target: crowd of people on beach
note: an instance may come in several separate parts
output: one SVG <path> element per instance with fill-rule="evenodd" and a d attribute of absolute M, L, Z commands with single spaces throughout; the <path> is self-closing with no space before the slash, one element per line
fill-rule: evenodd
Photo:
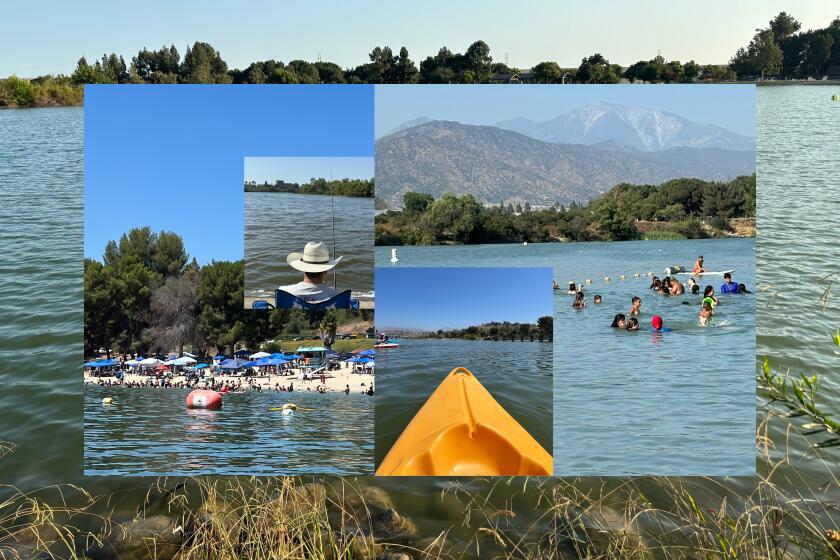
<path fill-rule="evenodd" d="M 700 295 L 701 288 L 697 281 L 694 277 L 690 277 L 685 284 L 675 276 L 666 276 L 662 279 L 654 275 L 651 279 L 649 290 L 656 294 L 667 296 L 679 296 L 687 294 Z M 629 331 L 641 331 L 641 325 L 638 318 L 641 314 L 642 299 L 638 296 L 632 296 L 629 309 L 627 313 L 616 313 L 610 327 Z M 715 309 L 720 303 L 712 285 L 706 285 L 703 291 L 698 318 L 699 326 L 708 326 L 715 315 Z M 720 294 L 746 294 L 750 293 L 745 284 L 734 282 L 730 273 L 726 271 L 723 275 L 723 283 L 720 288 Z M 567 293 L 574 296 L 572 307 L 579 310 L 584 309 L 587 305 L 586 297 L 582 287 L 570 280 Z M 664 319 L 659 315 L 652 315 L 651 320 L 651 332 L 670 332 L 672 329 L 664 325 Z M 698 276 L 706 271 L 702 253 L 693 266 L 693 273 Z M 593 299 L 594 305 L 600 305 L 604 302 L 602 294 L 596 294 Z M 554 290 L 561 289 L 556 281 L 552 281 Z M 692 305 L 687 301 L 682 301 L 683 305 Z"/>

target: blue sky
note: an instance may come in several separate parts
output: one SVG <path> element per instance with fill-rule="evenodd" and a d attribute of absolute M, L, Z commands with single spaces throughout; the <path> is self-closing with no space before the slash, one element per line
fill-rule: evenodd
<path fill-rule="evenodd" d="M 553 85 L 518 87 L 480 86 L 426 85 L 421 88 L 390 85 L 383 85 L 376 88 L 376 137 L 387 134 L 399 125 L 420 116 L 441 120 L 453 120 L 466 124 L 492 125 L 504 120 L 521 117 L 536 121 L 545 121 L 574 109 L 597 102 L 605 102 L 664 110 L 702 124 L 713 124 L 750 137 L 754 137 L 755 87 L 751 85 L 705 85 L 701 87 L 689 85 L 651 86 L 629 85 L 569 85 L 560 87 Z"/>
<path fill-rule="evenodd" d="M 343 178 L 370 179 L 374 177 L 374 158 L 334 157 L 330 158 L 318 157 L 300 157 L 296 158 L 245 158 L 245 181 L 255 180 L 259 183 L 267 181 L 272 183 L 281 178 L 286 182 L 305 183 L 314 178 L 339 179 Z"/>
<path fill-rule="evenodd" d="M 436 330 L 440 328 L 458 328 L 494 321 L 535 322 L 538 317 L 552 314 L 552 269 L 545 268 L 377 268 L 375 272 L 376 307 L 376 323 L 378 328 L 392 328 L 397 327 Z"/>
<path fill-rule="evenodd" d="M 86 86 L 85 91 L 85 257 L 100 259 L 106 243 L 119 237 L 133 227 L 149 226 L 154 230 L 174 231 L 183 237 L 187 251 L 203 265 L 211 260 L 237 260 L 243 258 L 243 172 L 245 156 L 350 156 L 371 158 L 373 154 L 373 88 L 369 86 L 263 86 L 256 87 L 200 86 Z"/>
<path fill-rule="evenodd" d="M 434 54 L 443 44 L 460 53 L 478 38 L 490 44 L 495 59 L 523 68 L 548 59 L 569 66 L 578 65 L 583 57 L 599 51 L 613 62 L 626 65 L 662 53 L 665 58 L 723 64 L 779 11 L 787 10 L 803 23 L 803 29 L 825 27 L 839 12 L 836 3 L 820 0 L 742 2 L 723 0 L 684 2 L 649 0 L 643 3 L 620 0 L 542 0 L 514 3 L 507 1 L 457 2 L 438 0 L 397 4 L 365 0 L 322 0 L 318 2 L 263 0 L 246 2 L 145 0 L 140 11 L 133 3 L 93 0 L 80 4 L 58 0 L 50 0 L 17 4 L 3 12 L 4 24 L 0 40 L 0 77 L 13 73 L 25 76 L 72 71 L 80 55 L 96 59 L 108 50 L 130 57 L 143 47 L 154 48 L 174 43 L 181 53 L 195 40 L 213 43 L 231 67 L 243 68 L 253 60 L 316 60 L 319 56 L 346 67 L 363 63 L 375 45 L 406 46 L 415 61 Z"/>

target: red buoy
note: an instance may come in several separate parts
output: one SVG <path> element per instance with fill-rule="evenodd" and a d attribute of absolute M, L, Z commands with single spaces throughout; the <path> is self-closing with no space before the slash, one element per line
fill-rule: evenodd
<path fill-rule="evenodd" d="M 211 410 L 218 410 L 222 408 L 222 398 L 220 394 L 211 390 L 194 390 L 189 393 L 186 399 L 187 408 L 195 408 Z"/>

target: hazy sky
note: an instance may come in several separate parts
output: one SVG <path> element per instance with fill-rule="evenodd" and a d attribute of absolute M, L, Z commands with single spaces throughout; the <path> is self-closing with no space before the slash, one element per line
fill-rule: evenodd
<path fill-rule="evenodd" d="M 375 275 L 376 307 L 376 323 L 378 328 L 392 328 L 396 327 L 435 330 L 442 328 L 459 328 L 494 321 L 535 322 L 538 317 L 553 314 L 551 282 L 553 273 L 551 268 L 377 268 Z"/>
<path fill-rule="evenodd" d="M 713 124 L 750 137 L 755 136 L 755 85 L 653 85 L 587 85 L 503 87 L 491 85 L 425 85 L 421 87 L 384 85 L 376 87 L 375 100 L 376 119 L 375 128 L 377 137 L 387 134 L 400 124 L 421 116 L 443 120 L 453 120 L 466 124 L 493 124 L 520 116 L 537 121 L 548 120 L 575 108 L 597 102 L 606 102 L 664 110 L 703 124 Z"/>
<path fill-rule="evenodd" d="M 0 39 L 0 77 L 13 73 L 25 76 L 72 71 L 79 56 L 95 57 L 113 51 L 130 59 L 141 47 L 156 48 L 174 43 L 182 54 L 187 44 L 202 40 L 214 44 L 231 67 L 245 67 L 249 62 L 274 58 L 285 61 L 293 59 L 316 60 L 319 56 L 347 67 L 368 61 L 367 55 L 375 45 L 406 46 L 415 61 L 435 53 L 443 44 L 460 53 L 477 38 L 489 43 L 495 60 L 504 61 L 515 67 L 529 67 L 543 60 L 554 60 L 565 66 L 577 66 L 583 57 L 599 51 L 613 62 L 625 65 L 655 56 L 658 50 L 668 59 L 693 60 L 703 63 L 724 63 L 779 11 L 787 10 L 802 22 L 803 29 L 825 27 L 840 11 L 836 3 L 823 0 L 740 2 L 729 0 L 707 0 L 694 2 L 603 0 L 574 1 L 546 0 L 513 3 L 506 1 L 457 2 L 436 0 L 407 3 L 335 0 L 312 2 L 266 0 L 245 2 L 145 0 L 142 4 L 94 0 L 82 4 L 56 0 L 17 4 L 3 11 L 4 26 Z"/>
<path fill-rule="evenodd" d="M 374 157 L 315 157 L 251 158 L 245 158 L 245 180 L 272 183 L 281 178 L 284 182 L 307 183 L 311 178 L 339 179 L 345 178 L 370 179 L 374 177 Z"/>

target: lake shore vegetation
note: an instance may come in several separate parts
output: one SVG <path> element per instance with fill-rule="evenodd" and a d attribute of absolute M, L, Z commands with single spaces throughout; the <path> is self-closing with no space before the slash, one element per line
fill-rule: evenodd
<path fill-rule="evenodd" d="M 747 45 L 738 49 L 727 64 L 701 64 L 695 61 L 666 60 L 661 54 L 625 67 L 610 62 L 602 53 L 585 56 L 577 67 L 564 67 L 553 61 L 541 61 L 529 69 L 514 68 L 492 58 L 490 45 L 481 40 L 475 41 L 462 53 L 444 46 L 418 63 L 411 59 L 406 47 L 377 46 L 368 54 L 369 61 L 354 67 L 343 68 L 334 62 L 294 60 L 284 62 L 272 59 L 253 62 L 243 69 L 230 69 L 220 52 L 207 42 L 195 42 L 182 53 L 173 45 L 154 50 L 142 49 L 129 60 L 113 51 L 92 62 L 82 56 L 71 75 L 46 75 L 28 79 L 14 75 L 0 80 L 0 107 L 37 107 L 83 104 L 84 84 L 411 84 L 530 83 L 553 84 L 580 83 L 712 83 L 740 81 L 787 80 L 819 81 L 840 79 L 840 16 L 821 29 L 802 31 L 800 22 L 784 11 L 769 21 L 767 27 L 758 29 Z"/>
<path fill-rule="evenodd" d="M 332 180 L 321 178 L 314 178 L 303 184 L 278 180 L 273 183 L 250 181 L 245 183 L 244 192 L 260 192 L 306 194 L 329 195 L 370 198 L 374 196 L 374 179 L 355 179 L 347 178 Z"/>
<path fill-rule="evenodd" d="M 375 245 L 418 245 L 587 241 L 617 241 L 641 239 L 690 239 L 755 235 L 756 178 L 754 174 L 723 182 L 705 181 L 697 179 L 676 179 L 657 185 L 641 185 L 621 184 L 587 203 L 555 204 L 549 208 L 534 209 L 529 203 L 510 203 L 493 206 L 482 205 L 470 194 L 460 196 L 448 193 L 436 200 L 427 193 L 407 192 L 403 198 L 403 209 L 399 211 L 388 210 L 375 217 Z"/>

